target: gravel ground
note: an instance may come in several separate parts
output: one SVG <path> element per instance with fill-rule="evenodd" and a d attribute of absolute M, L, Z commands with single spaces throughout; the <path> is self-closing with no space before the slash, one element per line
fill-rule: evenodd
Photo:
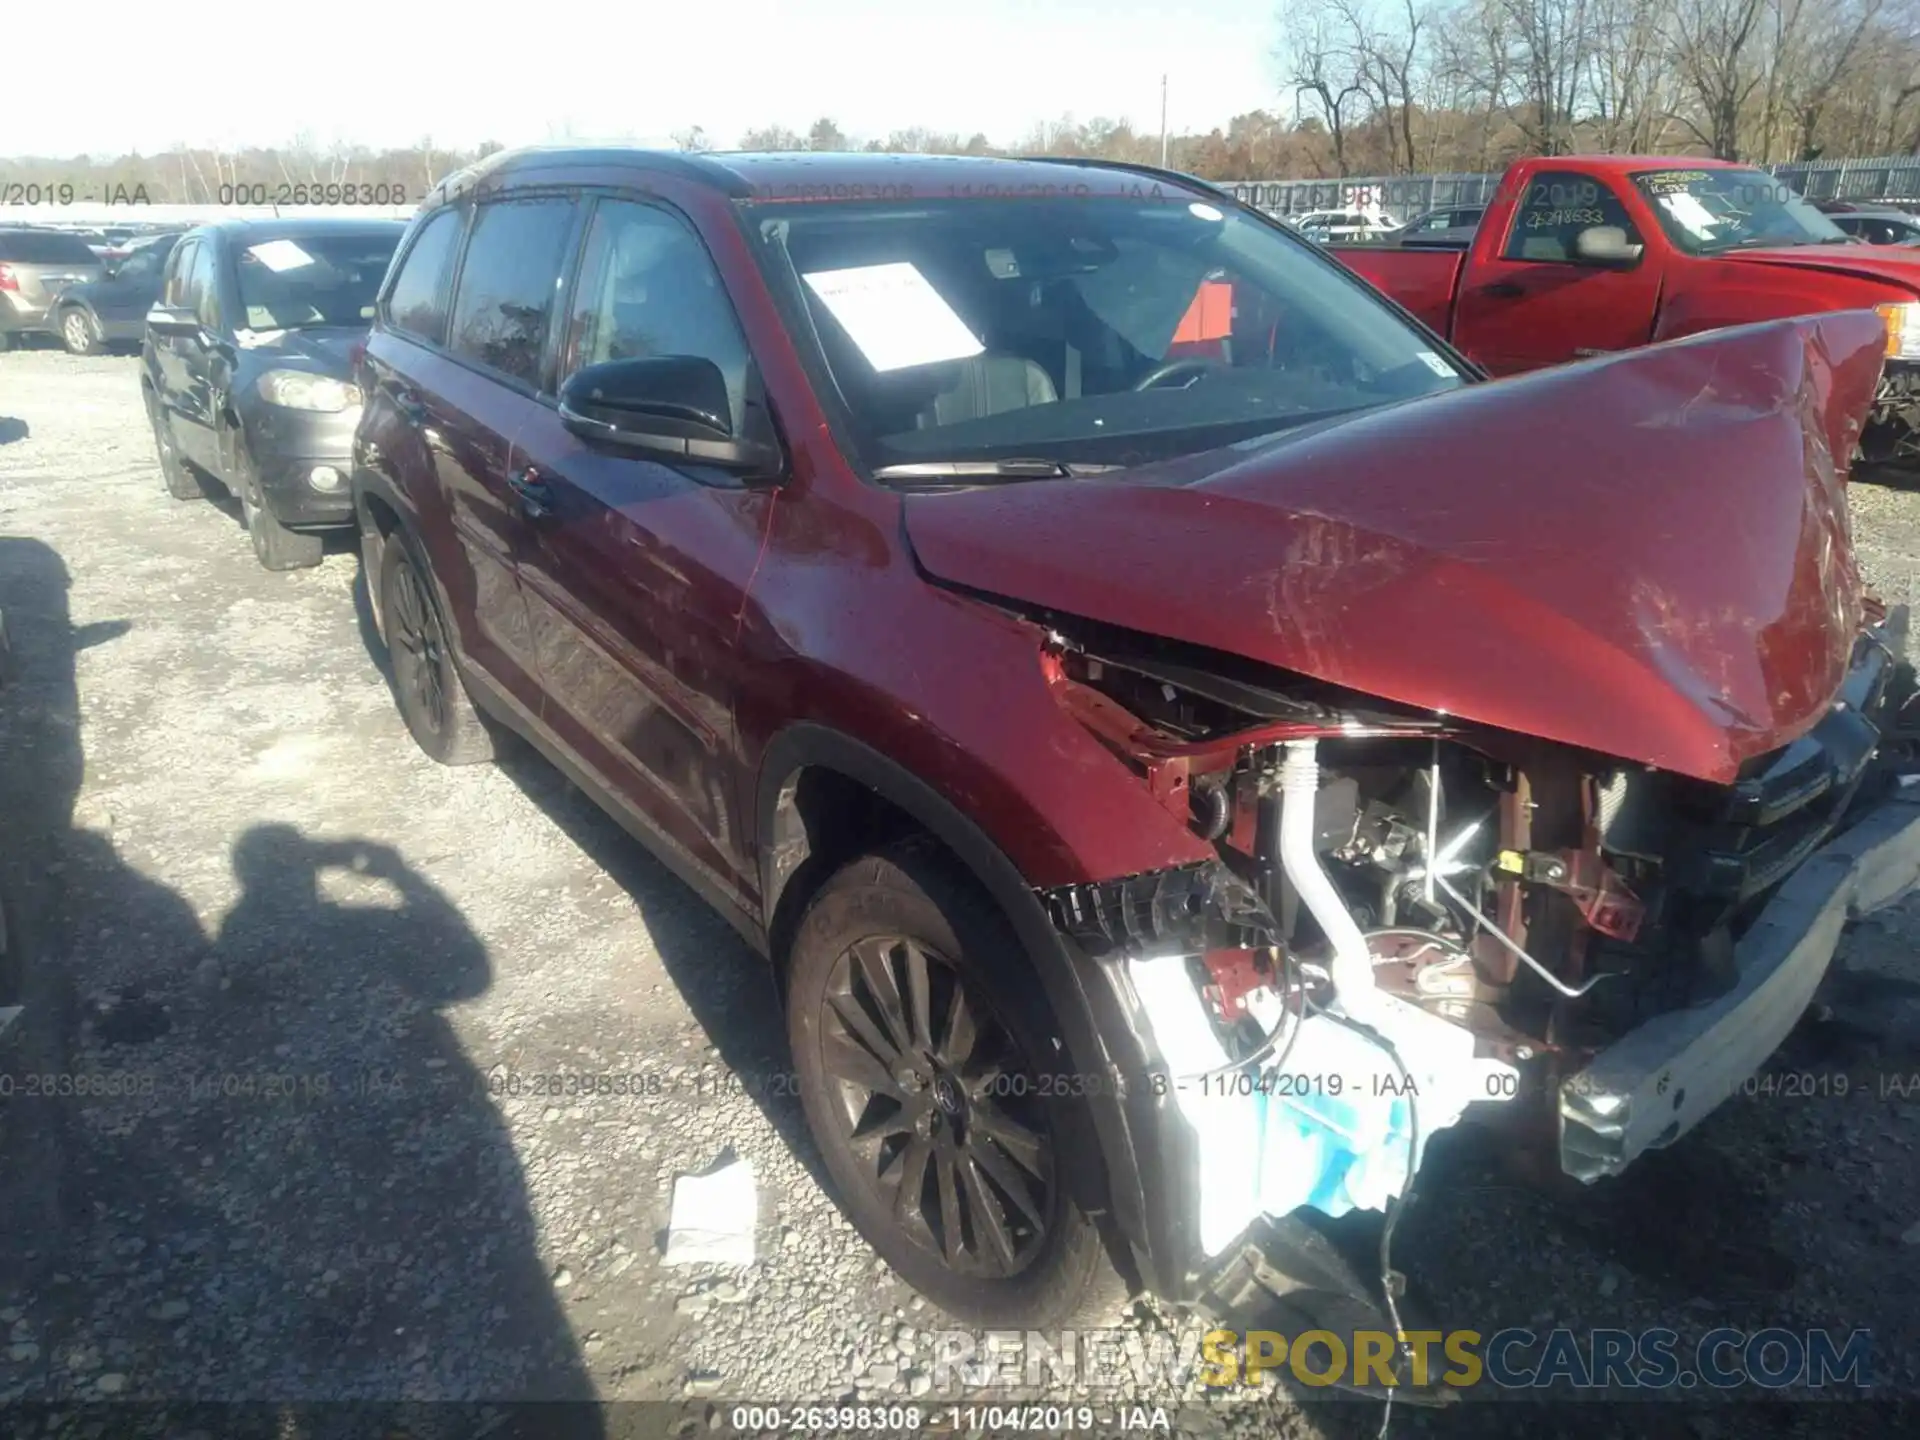
<path fill-rule="evenodd" d="M 276 576 L 259 569 L 229 507 L 171 502 L 161 487 L 129 357 L 73 358 L 44 349 L 0 355 L 0 595 L 15 648 L 16 683 L 0 695 L 0 856 L 30 1008 L 0 1057 L 0 1375 L 0 1401 L 673 1399 L 672 1423 L 728 1428 L 728 1402 L 1020 1398 L 1021 1389 L 978 1390 L 935 1362 L 943 1322 L 885 1272 L 826 1198 L 785 1079 L 780 1022 L 760 965 L 717 919 L 537 758 L 451 771 L 426 761 L 403 731 L 370 650 L 358 559 L 344 543 L 316 570 Z M 1877 1381 L 1911 1391 L 1920 1260 L 1920 1178 L 1911 1102 L 1874 1078 L 1920 1071 L 1919 905 L 1854 930 L 1827 1021 L 1795 1035 L 1782 1068 L 1849 1078 L 1850 1094 L 1746 1096 L 1620 1182 L 1577 1192 L 1530 1180 L 1532 1158 L 1473 1132 L 1443 1137 L 1396 1247 L 1416 1293 L 1442 1321 L 1490 1333 L 1506 1325 L 1872 1328 Z M 665 1268 L 660 1249 L 674 1179 L 732 1153 L 752 1161 L 759 1191 L 758 1261 L 744 1270 Z M 1557 1413 L 1550 1434 L 1878 1434 L 1885 1415 L 1862 1405 L 1656 1412 L 1644 1420 L 1593 1404 Z M 1860 485 L 1854 499 L 1864 561 L 1892 599 L 1909 598 L 1920 557 L 1920 495 Z M 1267 1436 L 1372 1434 L 1378 1404 L 1298 1404 L 1269 1392 L 1211 1406 L 1216 1422 Z M 1135 1356 L 1167 1352 L 1189 1323 L 1140 1303 L 1113 1319 Z M 1474 1434 L 1539 1434 L 1533 1412 L 1470 1404 Z M 1396 1434 L 1463 1428 L 1443 1414 L 1399 1408 Z M 535 1093 L 557 1073 L 625 1093 Z M 1172 1408 L 1183 1392 L 1168 1385 L 1129 1393 Z"/>

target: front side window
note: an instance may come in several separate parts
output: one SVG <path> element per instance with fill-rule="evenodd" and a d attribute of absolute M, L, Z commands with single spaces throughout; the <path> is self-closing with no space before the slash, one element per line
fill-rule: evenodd
<path fill-rule="evenodd" d="M 452 259 L 461 234 L 463 216 L 459 210 L 448 207 L 429 219 L 408 251 L 388 298 L 388 320 L 394 328 L 436 344 L 444 339 L 447 324 L 446 299 Z"/>
<path fill-rule="evenodd" d="M 1629 243 L 1639 243 L 1638 232 L 1620 199 L 1610 187 L 1587 173 L 1540 171 L 1533 176 L 1518 207 L 1502 259 L 1550 263 L 1571 263 L 1579 259 L 1575 241 L 1584 229 L 1607 226 L 1625 230 Z"/>
<path fill-rule="evenodd" d="M 1746 248 L 1849 243 L 1847 234 L 1785 183 L 1766 173 L 1742 167 L 1712 167 L 1697 169 L 1636 172 L 1631 178 L 1673 243 L 1688 254 L 1705 255 Z"/>
<path fill-rule="evenodd" d="M 202 242 L 193 240 L 176 246 L 169 258 L 170 264 L 163 285 L 162 303 L 169 308 L 188 308 L 189 284 L 196 254 L 202 249 Z"/>
<path fill-rule="evenodd" d="M 374 301 L 399 239 L 397 227 L 370 232 L 338 232 L 288 236 L 241 245 L 234 261 L 243 327 L 256 332 L 311 328 L 365 327 L 374 315 Z"/>
<path fill-rule="evenodd" d="M 1354 275 L 1274 225 L 1177 193 L 1167 198 L 942 199 L 898 204 L 851 202 L 747 207 L 771 283 L 784 291 L 805 335 L 817 337 L 816 365 L 851 417 L 854 447 L 870 467 L 1027 459 L 1093 464 L 1132 464 L 1216 447 L 1327 417 L 1457 387 L 1464 376 Z"/>
<path fill-rule="evenodd" d="M 574 368 L 617 360 L 670 355 L 691 355 L 713 360 L 727 382 L 733 429 L 741 431 L 750 353 L 715 266 L 698 237 L 676 217 L 649 205 L 609 200 L 598 207 L 587 237 L 569 325 L 569 350 Z"/>
<path fill-rule="evenodd" d="M 559 196 L 495 201 L 479 207 L 458 282 L 448 343 L 453 352 L 525 384 L 538 388 L 545 345 L 562 275 L 574 216 L 574 203 Z"/>
<path fill-rule="evenodd" d="M 191 309 L 203 326 L 214 330 L 218 325 L 218 310 L 215 280 L 215 247 L 211 242 L 203 241 L 194 252 L 191 269 L 187 276 L 183 307 Z"/>

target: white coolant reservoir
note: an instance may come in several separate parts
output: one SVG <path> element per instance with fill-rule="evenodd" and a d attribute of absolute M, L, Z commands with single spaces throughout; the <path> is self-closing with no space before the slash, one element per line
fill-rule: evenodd
<path fill-rule="evenodd" d="M 1356 1208 L 1383 1209 L 1404 1187 L 1409 1174 L 1414 1116 L 1423 1152 L 1429 1135 L 1456 1122 L 1473 1100 L 1505 1100 L 1517 1090 L 1517 1072 L 1502 1062 L 1474 1057 L 1472 1034 L 1389 994 L 1373 991 L 1365 1022 L 1392 1042 L 1406 1073 L 1378 1045 L 1324 1015 L 1309 1014 L 1300 1029 L 1280 1069 L 1215 1075 L 1229 1060 L 1184 956 L 1131 960 L 1128 970 L 1154 1036 L 1172 1074 L 1174 1101 L 1198 1138 L 1200 1241 L 1208 1257 L 1224 1251 L 1261 1213 L 1280 1216 L 1307 1204 L 1335 1216 Z M 1249 1009 L 1269 1031 L 1279 1020 L 1280 995 L 1270 989 L 1248 995 Z"/>
<path fill-rule="evenodd" d="M 1260 1111 L 1258 1210 L 1278 1216 L 1308 1204 L 1334 1217 L 1353 1209 L 1382 1209 L 1404 1189 L 1432 1134 L 1457 1122 L 1472 1101 L 1510 1099 L 1517 1088 L 1517 1072 L 1501 1061 L 1476 1057 L 1470 1032 L 1385 992 L 1374 991 L 1366 1023 L 1392 1044 L 1399 1063 L 1371 1038 L 1321 1014 L 1309 1015 L 1280 1071 L 1266 1074 L 1255 1088 Z"/>

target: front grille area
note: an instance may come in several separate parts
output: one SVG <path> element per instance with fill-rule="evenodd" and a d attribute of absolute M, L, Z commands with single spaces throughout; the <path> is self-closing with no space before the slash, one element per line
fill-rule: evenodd
<path fill-rule="evenodd" d="M 1679 859 L 1674 879 L 1682 888 L 1702 897 L 1741 903 L 1777 885 L 1835 830 L 1864 779 L 1881 740 L 1894 664 L 1890 651 L 1870 634 L 1857 643 L 1848 676 L 1827 715 L 1808 734 L 1748 767 L 1752 771 L 1734 783 L 1697 849 Z"/>

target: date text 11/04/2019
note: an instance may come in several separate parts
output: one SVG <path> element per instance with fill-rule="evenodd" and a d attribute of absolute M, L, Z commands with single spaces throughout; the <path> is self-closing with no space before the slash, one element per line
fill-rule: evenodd
<path fill-rule="evenodd" d="M 1172 1422 L 1166 1408 L 1148 1405 L 1095 1406 L 1085 1405 L 994 1403 L 932 1405 L 813 1406 L 737 1405 L 725 1417 L 731 1430 L 747 1434 L 791 1433 L 808 1435 L 823 1432 L 909 1434 L 924 1428 L 942 1433 L 999 1434 L 1011 1432 L 1048 1433 L 1138 1431 L 1172 1432 Z"/>

